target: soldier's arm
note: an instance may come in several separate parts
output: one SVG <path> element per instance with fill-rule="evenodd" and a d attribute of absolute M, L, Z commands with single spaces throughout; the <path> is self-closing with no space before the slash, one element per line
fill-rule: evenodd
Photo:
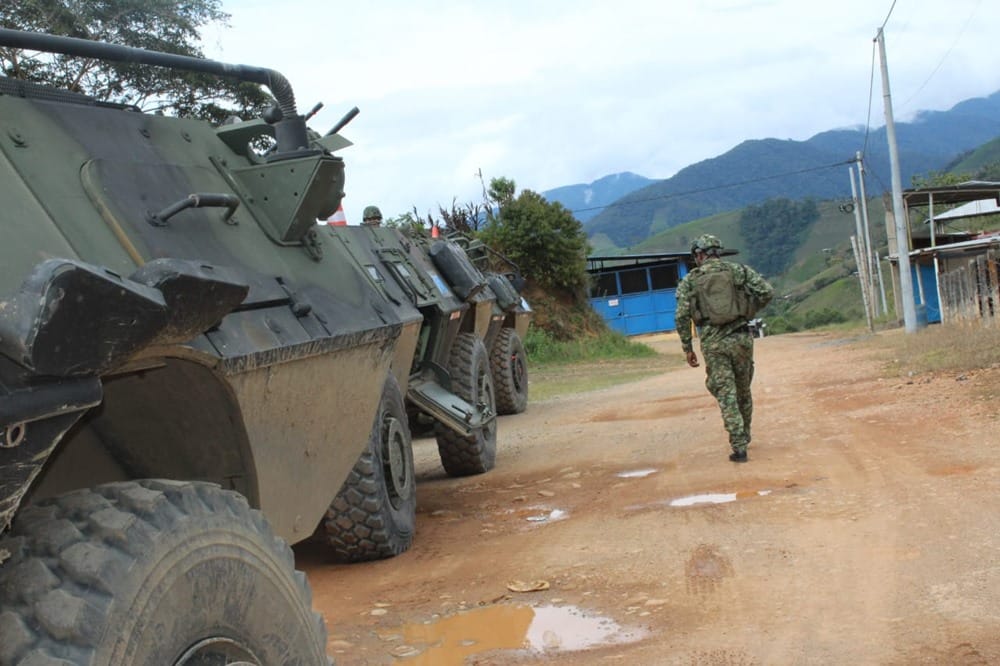
<path fill-rule="evenodd" d="M 746 273 L 746 277 L 745 290 L 755 299 L 758 304 L 758 309 L 767 305 L 773 297 L 773 287 L 757 272 L 748 266 L 744 266 Z"/>
<path fill-rule="evenodd" d="M 693 351 L 691 325 L 690 300 L 690 282 L 685 278 L 678 286 L 676 293 L 677 304 L 675 314 L 675 324 L 682 346 L 683 351 L 686 353 Z"/>

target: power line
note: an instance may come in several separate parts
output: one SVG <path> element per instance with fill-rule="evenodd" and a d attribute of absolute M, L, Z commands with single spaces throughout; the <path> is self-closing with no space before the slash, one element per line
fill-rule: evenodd
<path fill-rule="evenodd" d="M 935 67 L 921 85 L 910 96 L 899 108 L 905 108 L 924 88 L 937 73 L 945 61 L 949 56 L 964 34 L 976 13 L 982 0 L 978 0 L 966 19 L 962 27 L 959 31 L 952 43 L 945 52 Z"/>
<path fill-rule="evenodd" d="M 576 209 L 569 211 L 573 213 L 586 212 L 661 200 L 666 200 L 745 185 L 817 171 L 841 167 L 848 164 L 852 164 L 854 159 L 826 165 L 806 168 L 794 171 L 787 172 L 731 183 L 696 189 L 664 195 L 633 200 L 625 202 L 616 202 L 600 206 Z"/>
<path fill-rule="evenodd" d="M 875 63 L 877 52 L 877 46 L 875 40 L 873 40 L 869 87 L 868 106 L 865 132 L 861 154 L 863 158 L 866 155 L 871 126 L 871 117 L 874 92 Z"/>

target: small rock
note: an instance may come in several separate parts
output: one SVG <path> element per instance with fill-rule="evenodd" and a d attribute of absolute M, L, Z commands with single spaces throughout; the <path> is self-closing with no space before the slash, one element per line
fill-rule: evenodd
<path fill-rule="evenodd" d="M 526 593 L 526 592 L 543 591 L 549 589 L 550 585 L 548 581 L 542 580 L 528 581 L 512 580 L 507 583 L 507 589 L 513 592 Z"/>
<path fill-rule="evenodd" d="M 344 640 L 333 640 L 328 642 L 328 648 L 332 650 L 346 650 L 351 648 L 354 646 L 351 642 Z"/>
<path fill-rule="evenodd" d="M 389 612 L 383 608 L 376 608 L 372 610 L 368 613 L 372 616 L 382 616 L 387 614 Z"/>
<path fill-rule="evenodd" d="M 389 653 L 396 657 L 403 658 L 412 657 L 421 654 L 421 650 L 413 646 L 407 645 L 399 645 L 391 650 Z"/>
<path fill-rule="evenodd" d="M 555 495 L 556 494 L 552 491 L 544 490 L 538 490 L 538 495 L 545 497 L 554 497 Z"/>

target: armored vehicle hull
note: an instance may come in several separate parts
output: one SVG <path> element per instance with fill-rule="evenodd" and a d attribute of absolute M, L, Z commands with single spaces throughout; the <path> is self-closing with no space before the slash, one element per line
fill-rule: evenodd
<path fill-rule="evenodd" d="M 233 76 L 269 86 L 278 104 L 266 118 L 214 127 L 200 121 L 152 115 L 23 82 L 0 79 L 0 222 L 4 240 L 0 265 L 0 665 L 60 661 L 78 664 L 325 663 L 325 628 L 310 607 L 309 591 L 286 546 L 321 533 L 345 561 L 391 556 L 410 546 L 415 498 L 407 402 L 435 418 L 445 467 L 457 475 L 486 471 L 495 463 L 497 406 L 487 348 L 507 328 L 526 325 L 523 314 L 503 309 L 474 267 L 471 286 L 460 286 L 436 268 L 431 248 L 390 229 L 336 230 L 315 224 L 335 212 L 344 194 L 344 162 L 332 152 L 350 144 L 338 132 L 352 114 L 324 136 L 307 129 L 286 79 L 274 71 L 0 29 L 0 45 Z M 463 266 L 469 259 L 446 243 L 443 251 Z"/>

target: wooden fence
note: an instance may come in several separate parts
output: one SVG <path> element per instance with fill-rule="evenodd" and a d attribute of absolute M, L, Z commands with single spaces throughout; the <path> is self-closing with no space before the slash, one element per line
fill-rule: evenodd
<path fill-rule="evenodd" d="M 993 324 L 1000 322 L 1000 281 L 997 276 L 1000 272 L 1000 251 L 991 248 L 984 254 L 969 260 L 967 265 L 950 271 L 940 276 L 942 315 L 942 321 L 949 323 L 965 323 L 978 322 Z"/>

